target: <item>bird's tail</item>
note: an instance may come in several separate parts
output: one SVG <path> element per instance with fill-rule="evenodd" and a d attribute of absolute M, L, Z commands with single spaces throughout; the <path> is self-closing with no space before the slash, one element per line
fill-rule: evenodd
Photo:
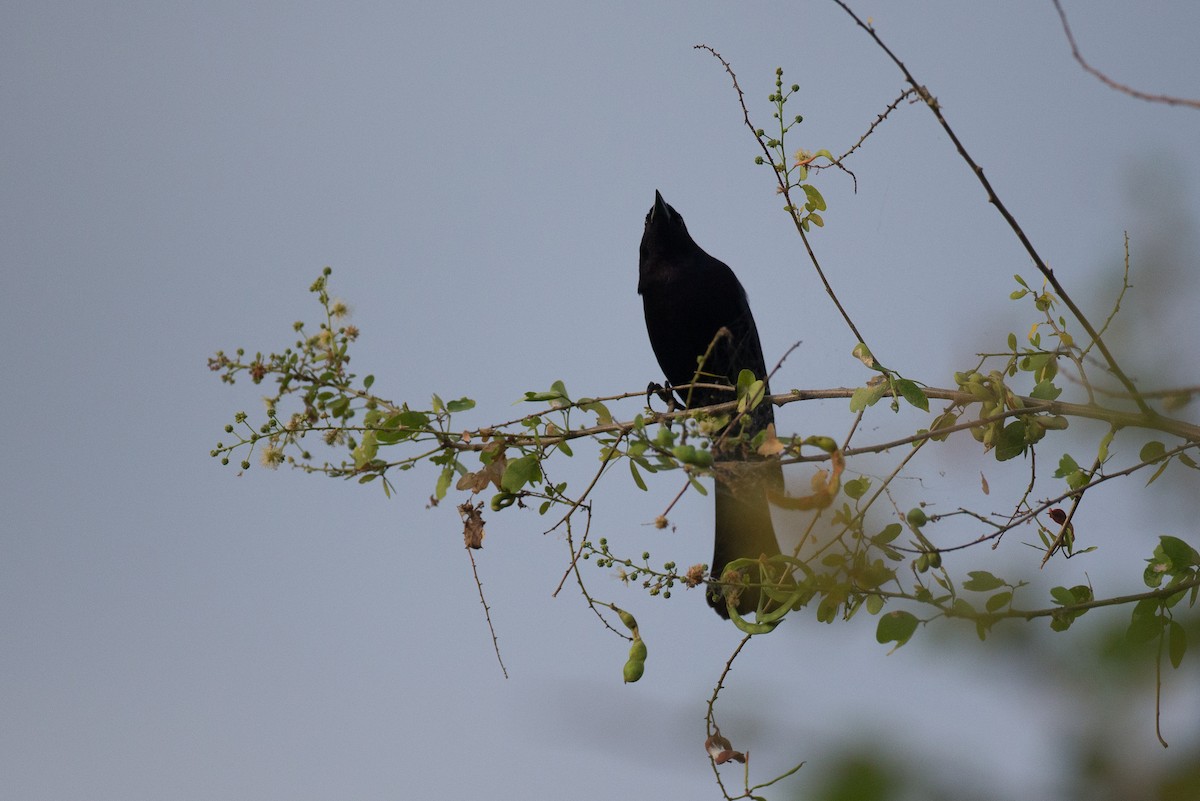
<path fill-rule="evenodd" d="M 711 565 L 711 577 L 719 581 L 727 564 L 736 559 L 778 555 L 780 550 L 771 519 L 767 490 L 782 492 L 782 471 L 777 461 L 751 461 L 721 464 L 715 482 L 715 514 L 714 553 Z M 745 586 L 741 590 L 735 607 L 740 615 L 746 615 L 758 609 L 761 592 L 757 586 Z M 728 604 L 719 587 L 710 586 L 707 595 L 708 602 L 721 617 L 729 618 Z M 749 582 L 758 582 L 759 576 L 749 576 Z"/>

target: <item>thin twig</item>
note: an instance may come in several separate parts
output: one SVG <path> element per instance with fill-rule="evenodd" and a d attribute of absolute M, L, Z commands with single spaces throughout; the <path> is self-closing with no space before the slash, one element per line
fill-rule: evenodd
<path fill-rule="evenodd" d="M 1041 562 L 1039 568 L 1044 568 L 1051 558 L 1068 538 L 1073 539 L 1073 519 L 1085 493 L 1081 492 L 1072 496 L 1070 509 L 1060 527 L 1058 533 L 1047 549 L 1046 553 Z M 1091 480 L 1104 463 L 1098 456 L 1088 474 L 1088 482 L 1082 489 L 1092 486 Z M 1068 551 L 1068 557 L 1072 554 Z"/>
<path fill-rule="evenodd" d="M 766 164 L 775 163 L 772 154 L 768 146 L 759 135 L 751 119 L 745 102 L 744 93 L 739 84 L 737 77 L 728 61 L 710 45 L 698 44 L 693 48 L 706 51 L 719 60 L 731 78 L 742 111 L 745 124 L 751 131 L 766 157 Z M 831 299 L 858 342 L 866 342 L 838 298 L 813 252 L 797 216 L 794 212 L 791 216 L 804 244 L 810 259 L 827 294 Z M 791 188 L 781 172 L 776 170 L 776 178 L 781 192 L 784 196 L 790 208 L 795 208 L 790 196 Z"/>
<path fill-rule="evenodd" d="M 959 545 L 938 548 L 938 553 L 947 553 L 967 548 L 996 538 L 1011 530 L 1032 520 L 1039 514 L 1064 501 L 1082 494 L 1098 484 L 1134 473 L 1150 465 L 1159 463 L 1192 448 L 1196 447 L 1196 443 L 1186 443 L 1166 451 L 1155 458 L 1144 460 L 1127 468 L 1104 475 L 1098 478 L 1093 477 L 1088 484 L 1068 491 L 1048 500 L 1042 502 L 1025 514 L 1011 519 L 1009 523 L 1002 526 L 992 523 L 998 529 L 992 533 Z M 902 546 L 892 545 L 896 550 L 917 552 Z M 940 516 L 933 516 L 932 520 L 938 520 Z M 974 513 L 967 513 L 978 518 Z"/>
<path fill-rule="evenodd" d="M 753 635 L 747 634 L 741 640 L 727 661 L 720 675 L 717 683 L 707 705 L 706 726 L 706 737 L 712 735 L 717 728 L 715 717 L 715 705 L 725 680 L 732 669 L 733 663 L 745 646 L 750 642 Z M 710 764 L 717 781 L 723 793 L 728 798 L 728 793 L 725 788 L 715 761 L 710 757 Z"/>
<path fill-rule="evenodd" d="M 600 467 L 582 494 L 572 504 L 570 508 L 554 526 L 542 533 L 547 535 L 569 521 L 568 520 L 582 504 L 596 485 L 617 452 L 617 447 L 628 432 L 622 432 L 610 447 Z M 553 592 L 551 597 L 557 597 L 572 569 L 574 569 L 586 543 L 586 536 L 581 542 L 578 552 L 573 549 L 573 557 L 559 584 Z"/>
<path fill-rule="evenodd" d="M 469 556 L 475 581 L 484 610 L 487 624 L 493 640 L 494 650 L 505 678 L 509 678 L 507 671 L 502 659 L 499 648 L 497 635 L 490 617 L 490 608 L 485 599 L 472 550 L 468 545 L 465 548 Z"/>
<path fill-rule="evenodd" d="M 886 107 L 884 112 L 878 115 L 875 121 L 870 125 L 868 129 L 850 149 L 836 160 L 834 164 L 839 164 L 861 147 L 866 140 L 875 130 L 899 105 L 906 98 L 914 94 L 916 90 L 910 87 L 902 92 L 900 96 Z M 812 164 L 812 169 L 824 169 L 827 165 Z"/>
<path fill-rule="evenodd" d="M 1092 75 L 1111 88 L 1138 99 L 1175 106 L 1182 106 L 1200 109 L 1200 100 L 1178 97 L 1162 94 L 1154 94 L 1143 92 L 1113 80 L 1104 73 L 1090 65 L 1083 57 L 1077 45 L 1067 20 L 1065 12 L 1059 0 L 1051 0 L 1059 15 L 1063 29 L 1071 49 L 1074 58 L 1086 72 Z"/>

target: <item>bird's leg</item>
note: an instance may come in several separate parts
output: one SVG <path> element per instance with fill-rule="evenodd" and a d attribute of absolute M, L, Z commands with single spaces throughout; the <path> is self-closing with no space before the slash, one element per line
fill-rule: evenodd
<path fill-rule="evenodd" d="M 646 401 L 647 407 L 651 407 L 651 395 L 657 395 L 667 406 L 667 414 L 673 413 L 677 408 L 677 404 L 675 396 L 669 381 L 666 386 L 653 381 L 648 384 L 646 394 Z"/>

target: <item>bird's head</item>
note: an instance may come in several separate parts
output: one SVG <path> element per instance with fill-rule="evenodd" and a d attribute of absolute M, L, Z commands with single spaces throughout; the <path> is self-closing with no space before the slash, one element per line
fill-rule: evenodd
<path fill-rule="evenodd" d="M 683 219 L 673 207 L 667 203 L 656 189 L 654 204 L 646 215 L 644 232 L 640 247 L 640 256 L 643 262 L 653 259 L 663 254 L 678 254 L 682 249 L 695 247 Z"/>

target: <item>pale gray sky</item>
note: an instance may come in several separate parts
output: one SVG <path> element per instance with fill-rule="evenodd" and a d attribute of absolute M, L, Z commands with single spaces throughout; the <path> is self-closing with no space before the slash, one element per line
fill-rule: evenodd
<path fill-rule="evenodd" d="M 625 644 L 603 631 L 573 592 L 549 599 L 565 564 L 565 547 L 532 512 L 489 515 L 487 547 L 477 557 L 511 680 L 499 674 L 451 503 L 428 511 L 431 472 L 403 474 L 391 502 L 377 488 L 255 468 L 240 479 L 207 456 L 235 410 L 260 408 L 255 386 L 224 387 L 204 366 L 215 349 L 285 347 L 293 320 L 315 317 L 307 286 L 326 264 L 363 333 L 354 364 L 393 399 L 475 396 L 474 425 L 511 418 L 520 395 L 560 379 L 581 396 L 637 389 L 658 376 L 636 297 L 636 245 L 656 188 L 682 213 L 699 244 L 734 267 L 749 292 L 770 363 L 801 339 L 775 387 L 860 385 L 869 376 L 848 354 L 853 343 L 804 261 L 720 64 L 691 46 L 708 42 L 731 60 L 763 126 L 776 65 L 801 87 L 793 145 L 843 152 L 902 89 L 901 76 L 833 3 L 83 3 L 13 0 L 0 11 L 0 238 L 5 437 L 0 486 L 0 779 L 10 799 L 289 799 L 715 797 L 703 743 L 704 702 L 738 636 L 692 593 L 665 604 L 627 591 L 594 567 L 593 587 L 637 612 L 652 651 L 644 680 L 620 684 Z M 1154 334 L 1126 352 L 1150 384 L 1195 383 L 1194 343 L 1196 272 L 1200 115 L 1116 95 L 1073 64 L 1051 3 L 896 2 L 855 4 L 943 104 L 948 118 L 1057 273 L 1101 316 L 1130 231 L 1136 271 L 1124 329 Z M 808 759 L 788 789 L 810 789 L 826 752 L 843 740 L 901 731 L 913 752 L 1002 798 L 1048 797 L 1060 779 L 1053 749 L 1071 734 L 1067 705 L 985 646 L 949 660 L 931 635 L 888 657 L 867 619 L 827 628 L 806 615 L 745 653 L 725 699 L 726 732 L 752 751 L 757 779 Z M 918 379 L 942 383 L 1028 317 L 1006 301 L 1014 272 L 1035 272 L 927 111 L 903 105 L 851 163 L 859 185 L 828 171 L 818 181 L 831 207 L 815 243 L 836 287 L 887 363 Z M 1197 95 L 1200 4 L 1068 3 L 1077 38 L 1098 66 L 1145 90 Z M 681 564 L 708 560 L 710 508 L 697 497 L 676 511 L 673 539 L 646 527 L 678 487 L 672 478 L 645 495 L 615 483 L 597 502 L 597 531 Z M 843 404 L 788 406 L 780 427 L 837 436 L 849 421 Z M 1129 721 L 1129 755 L 1153 765 L 1152 704 Z M 1200 700 L 1180 686 L 1167 722 L 1186 748 Z M 1131 554 L 1149 553 L 1158 530 L 1140 533 Z M 937 484 L 936 458 L 921 468 Z"/>

